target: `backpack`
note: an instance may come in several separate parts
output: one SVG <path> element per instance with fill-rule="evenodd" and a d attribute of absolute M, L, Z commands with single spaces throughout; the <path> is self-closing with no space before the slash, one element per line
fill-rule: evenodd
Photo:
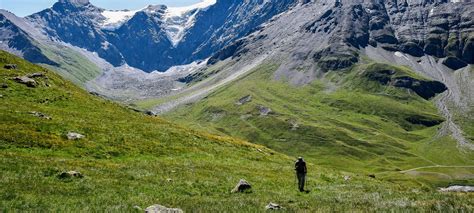
<path fill-rule="evenodd" d="M 304 161 L 297 161 L 295 165 L 295 170 L 299 173 L 303 173 L 305 172 L 306 164 Z"/>

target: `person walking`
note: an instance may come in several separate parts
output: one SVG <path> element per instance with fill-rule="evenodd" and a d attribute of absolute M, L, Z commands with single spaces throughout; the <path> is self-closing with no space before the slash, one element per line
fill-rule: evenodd
<path fill-rule="evenodd" d="M 295 164 L 295 168 L 297 180 L 298 180 L 298 188 L 300 192 L 303 192 L 304 190 L 306 178 L 307 170 L 306 163 L 302 157 L 299 157 Z"/>

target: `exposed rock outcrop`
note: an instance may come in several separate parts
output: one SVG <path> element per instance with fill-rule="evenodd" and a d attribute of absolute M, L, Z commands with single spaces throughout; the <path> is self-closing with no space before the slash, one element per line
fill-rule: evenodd
<path fill-rule="evenodd" d="M 63 172 L 58 175 L 58 178 L 61 179 L 78 178 L 82 178 L 85 176 L 81 173 L 76 171 L 66 171 L 68 172 Z"/>
<path fill-rule="evenodd" d="M 183 213 L 184 211 L 178 208 L 170 208 L 157 204 L 155 205 L 150 206 L 145 209 L 145 213 Z"/>
<path fill-rule="evenodd" d="M 85 138 L 85 136 L 81 134 L 73 132 L 69 132 L 66 136 L 67 136 L 68 140 L 79 140 Z"/>
<path fill-rule="evenodd" d="M 23 84 L 24 84 L 29 87 L 35 88 L 38 84 L 35 80 L 30 78 L 26 76 L 19 76 L 12 79 L 18 83 Z"/>
<path fill-rule="evenodd" d="M 252 187 L 246 180 L 242 179 L 239 182 L 234 188 L 231 192 L 234 193 L 240 192 L 244 192 L 251 189 Z"/>
<path fill-rule="evenodd" d="M 265 208 L 267 210 L 279 210 L 283 208 L 278 204 L 274 203 L 273 203 L 272 202 L 268 204 Z"/>
<path fill-rule="evenodd" d="M 248 96 L 245 96 L 239 99 L 236 103 L 236 105 L 243 105 L 252 101 L 252 96 L 250 95 L 246 95 Z"/>

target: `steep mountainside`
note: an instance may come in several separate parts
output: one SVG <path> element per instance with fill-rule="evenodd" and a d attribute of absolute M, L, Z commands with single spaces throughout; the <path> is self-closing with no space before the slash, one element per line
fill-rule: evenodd
<path fill-rule="evenodd" d="M 261 143 L 279 151 L 294 155 L 303 154 L 322 164 L 336 166 L 341 169 L 350 170 L 370 169 L 376 171 L 390 171 L 403 170 L 410 166 L 463 165 L 473 165 L 472 153 L 474 133 L 472 129 L 474 122 L 472 118 L 474 100 L 471 93 L 474 86 L 473 66 L 468 64 L 473 32 L 472 17 L 473 3 L 468 2 L 428 1 L 412 1 L 394 5 L 392 1 L 361 1 L 316 1 L 297 6 L 266 23 L 261 29 L 225 48 L 210 60 L 211 68 L 190 75 L 184 78 L 189 87 L 174 95 L 154 102 L 159 106 L 153 108 L 156 113 L 167 113 L 168 118 L 217 133 L 243 138 L 255 143 Z M 463 62 L 463 67 L 456 70 L 448 67 L 451 59 Z M 438 28 L 437 22 L 454 19 L 443 32 Z M 420 49 L 417 54 L 404 48 L 416 39 L 416 49 Z M 434 40 L 435 34 L 443 35 L 452 33 L 451 40 Z M 150 106 L 149 102 L 138 102 L 137 106 Z M 418 17 L 411 13 L 427 14 Z M 449 45 L 453 41 L 460 45 Z"/>
<path fill-rule="evenodd" d="M 98 54 L 98 55 L 116 67 L 125 64 L 147 71 L 164 71 L 172 66 L 187 64 L 197 60 L 204 60 L 225 46 L 251 32 L 259 25 L 265 22 L 277 14 L 287 10 L 291 6 L 296 4 L 295 0 L 275 1 L 248 1 L 234 0 L 232 1 L 207 1 L 188 8 L 169 8 L 160 5 L 150 6 L 138 11 L 109 11 L 96 7 L 87 1 L 58 1 L 53 7 L 27 17 L 28 21 L 35 23 L 36 27 L 42 29 L 51 37 Z"/>
<path fill-rule="evenodd" d="M 0 14 L 0 48 L 6 50 L 13 52 L 34 63 L 42 63 L 46 64 L 55 65 L 56 63 L 47 58 L 41 50 L 37 47 L 33 38 L 32 38 L 24 31 L 8 19 L 7 14 Z"/>

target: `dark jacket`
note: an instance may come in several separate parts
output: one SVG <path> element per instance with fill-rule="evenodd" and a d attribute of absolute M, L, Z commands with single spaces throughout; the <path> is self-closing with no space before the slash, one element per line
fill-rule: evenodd
<path fill-rule="evenodd" d="M 303 160 L 297 160 L 295 164 L 295 169 L 297 173 L 302 173 L 306 174 L 307 172 L 306 162 Z"/>

